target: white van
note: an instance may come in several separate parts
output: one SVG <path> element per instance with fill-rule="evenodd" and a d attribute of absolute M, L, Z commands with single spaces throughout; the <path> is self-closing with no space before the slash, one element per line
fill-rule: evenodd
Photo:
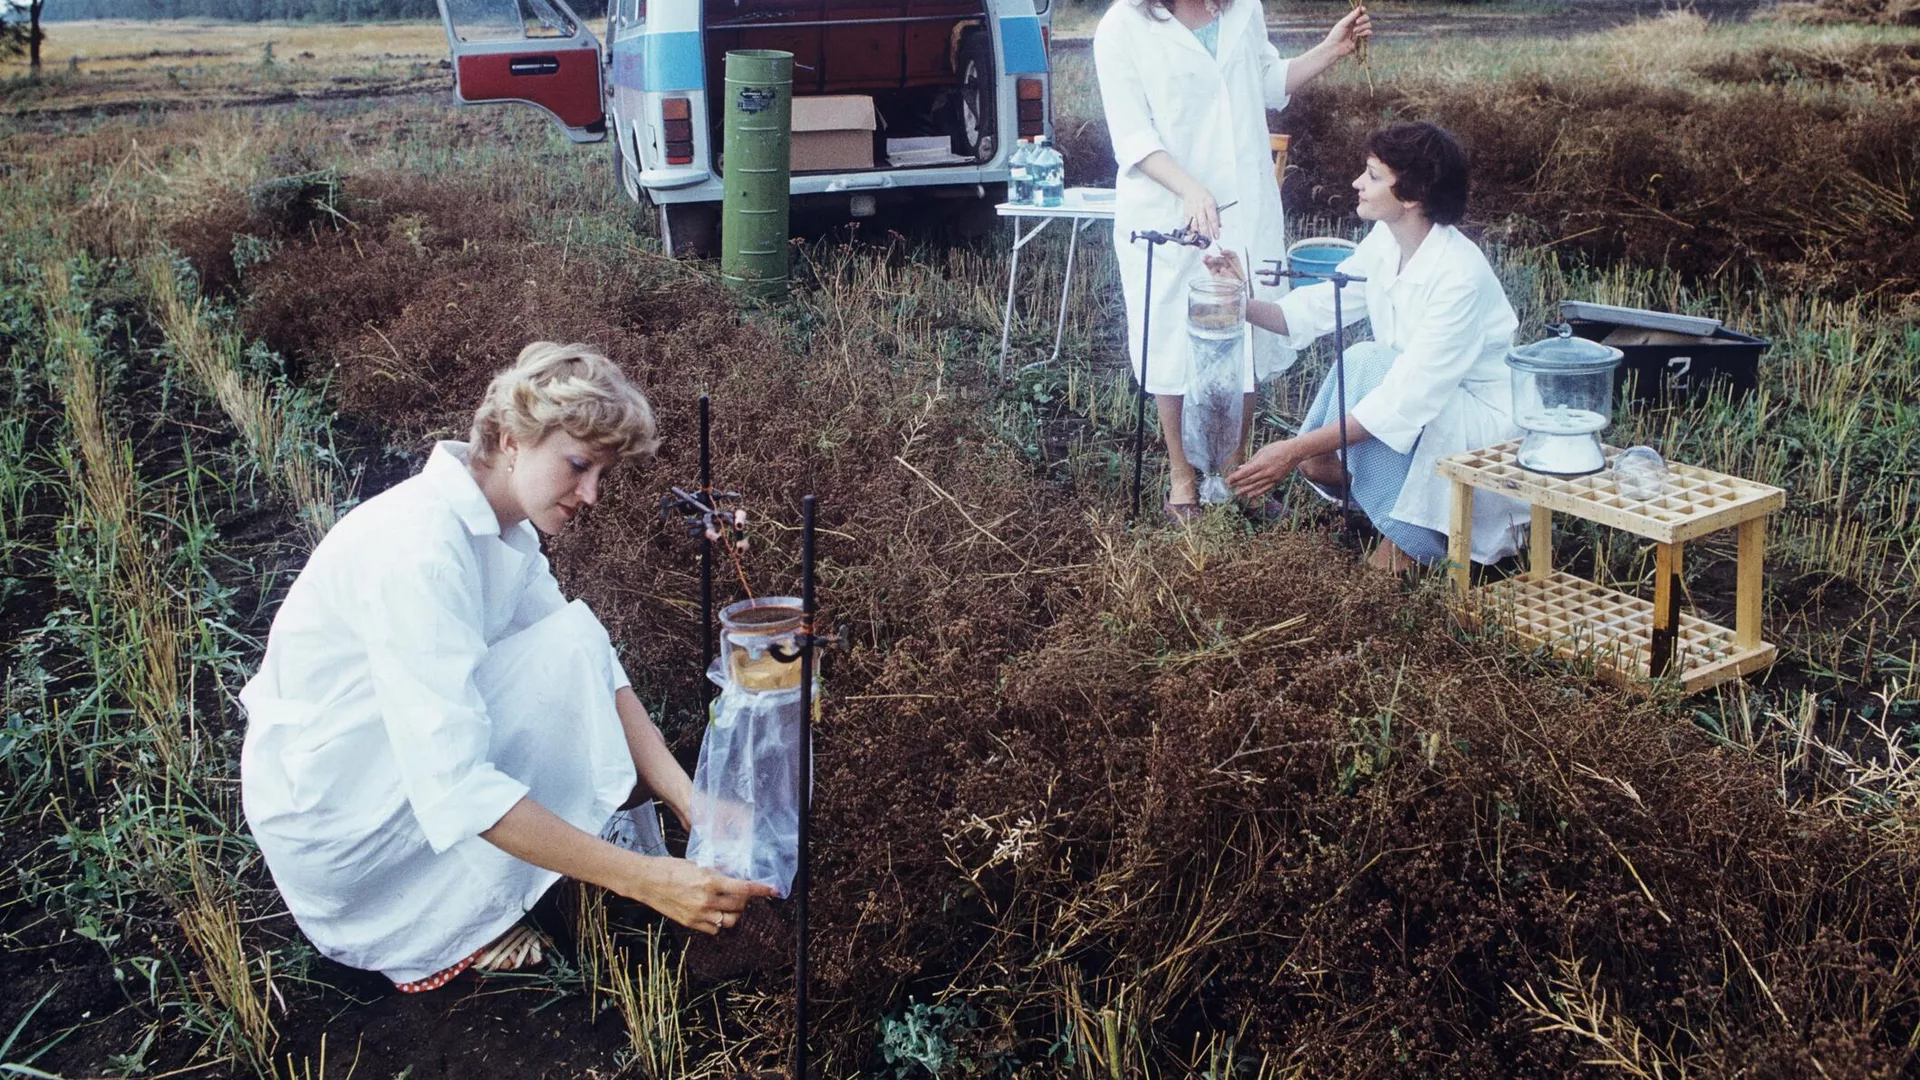
<path fill-rule="evenodd" d="M 797 165 L 790 185 L 796 209 L 823 208 L 867 217 L 885 202 L 944 199 L 949 207 L 990 205 L 1004 198 L 1009 148 L 1021 136 L 1052 135 L 1049 74 L 1050 0 L 609 0 L 605 47 L 562 0 L 438 0 L 453 54 L 457 102 L 520 101 L 544 108 L 575 142 L 612 140 L 616 176 L 630 196 L 656 208 L 663 240 L 674 255 L 715 253 L 722 193 L 720 107 L 726 51 L 775 48 L 793 53 Z"/>

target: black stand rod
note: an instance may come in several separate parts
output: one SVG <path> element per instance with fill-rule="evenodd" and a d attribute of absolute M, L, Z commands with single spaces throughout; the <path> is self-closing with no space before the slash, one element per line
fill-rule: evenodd
<path fill-rule="evenodd" d="M 800 748 L 798 756 L 798 860 L 794 889 L 796 928 L 794 1080 L 808 1080 L 808 898 L 810 879 L 810 827 L 812 782 L 811 739 L 815 653 L 815 531 L 816 497 L 810 494 L 803 498 L 802 547 L 802 622 L 800 666 Z"/>
<path fill-rule="evenodd" d="M 1276 286 L 1281 278 L 1330 282 L 1334 286 L 1335 340 L 1334 369 L 1339 438 L 1339 458 L 1345 480 L 1339 499 L 1342 527 L 1350 531 L 1353 527 L 1351 496 L 1352 476 L 1348 461 L 1350 447 L 1344 357 L 1344 327 L 1342 289 L 1349 284 L 1366 282 L 1366 278 L 1335 271 L 1329 274 L 1313 273 L 1286 268 L 1280 260 L 1268 260 L 1269 268 L 1258 272 L 1268 286 Z"/>
<path fill-rule="evenodd" d="M 1349 464 L 1349 441 L 1344 354 L 1344 326 L 1342 304 L 1342 276 L 1336 273 L 1334 282 L 1335 342 L 1335 369 L 1340 451 L 1339 455 L 1344 481 L 1341 492 L 1340 509 L 1343 529 L 1352 530 L 1351 492 L 1352 474 Z"/>
<path fill-rule="evenodd" d="M 1138 519 L 1140 507 L 1144 443 L 1145 402 L 1149 396 L 1147 389 L 1148 363 L 1151 345 L 1151 314 L 1153 306 L 1152 283 L 1155 251 L 1160 244 L 1171 243 L 1206 249 L 1211 242 L 1187 226 L 1168 233 L 1154 230 L 1134 231 L 1130 238 L 1131 242 L 1147 241 L 1148 246 L 1141 342 L 1141 367 L 1136 412 L 1136 426 L 1131 504 L 1131 518 Z"/>
<path fill-rule="evenodd" d="M 1137 520 L 1140 512 L 1144 443 L 1145 404 L 1149 395 L 1147 389 L 1148 362 L 1151 345 L 1150 338 L 1154 257 L 1158 244 L 1150 242 L 1148 248 L 1145 284 L 1141 349 L 1140 379 L 1136 404 L 1136 429 L 1133 452 L 1134 457 L 1130 508 L 1130 520 Z M 1136 242 L 1142 234 L 1135 232 L 1132 237 Z"/>
<path fill-rule="evenodd" d="M 701 679 L 705 679 L 715 657 L 715 646 L 713 628 L 712 593 L 713 543 L 711 536 L 703 531 L 701 542 L 701 581 L 700 596 L 702 655 Z M 699 397 L 699 423 L 700 437 L 699 460 L 699 490 L 702 501 L 709 507 L 714 505 L 711 475 L 710 430 L 710 398 L 704 394 Z"/>

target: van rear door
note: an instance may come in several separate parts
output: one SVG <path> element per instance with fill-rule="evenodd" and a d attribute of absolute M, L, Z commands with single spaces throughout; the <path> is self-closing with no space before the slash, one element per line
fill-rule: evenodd
<path fill-rule="evenodd" d="M 595 142 L 606 138 L 601 44 L 563 0 L 437 0 L 448 34 L 455 72 L 455 97 L 459 103 L 524 102 L 546 110 L 575 142 Z"/>

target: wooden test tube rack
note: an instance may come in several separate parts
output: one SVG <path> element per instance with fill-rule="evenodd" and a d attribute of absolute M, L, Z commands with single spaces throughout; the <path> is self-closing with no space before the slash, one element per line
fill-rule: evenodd
<path fill-rule="evenodd" d="M 1451 482 L 1449 559 L 1456 606 L 1469 625 L 1504 624 L 1521 640 L 1572 660 L 1592 662 L 1603 679 L 1641 690 L 1653 679 L 1672 679 L 1688 694 L 1764 668 L 1773 662 L 1777 647 L 1762 640 L 1763 573 L 1767 518 L 1785 504 L 1782 489 L 1671 461 L 1666 493 L 1652 500 L 1622 497 L 1610 469 L 1619 449 L 1607 447 L 1608 471 L 1567 479 L 1531 472 L 1516 464 L 1517 440 L 1441 459 L 1437 472 Z M 1558 511 L 1637 535 L 1656 543 L 1655 595 L 1650 602 L 1552 568 L 1552 520 Z M 1472 503 L 1478 489 L 1526 502 L 1531 508 L 1530 560 L 1526 573 L 1477 588 L 1471 586 Z M 1728 528 L 1738 529 L 1735 627 L 1725 628 L 1680 610 L 1682 559 L 1686 543 Z"/>

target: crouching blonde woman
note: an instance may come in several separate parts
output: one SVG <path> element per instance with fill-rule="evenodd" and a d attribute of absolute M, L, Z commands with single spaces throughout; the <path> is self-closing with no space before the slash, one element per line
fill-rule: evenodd
<path fill-rule="evenodd" d="M 606 887 L 699 931 L 716 932 L 736 922 L 750 897 L 773 892 L 676 859 L 644 856 L 598 838 L 615 811 L 645 790 L 687 819 L 691 784 L 632 690 L 602 626 L 582 601 L 566 602 L 541 550 L 538 533 L 557 534 L 594 502 L 609 467 L 653 451 L 658 442 L 650 404 L 610 360 L 585 347 L 535 343 L 493 380 L 473 419 L 470 443 L 439 442 L 421 473 L 353 509 L 319 543 L 274 619 L 262 668 L 240 694 L 249 719 L 242 757 L 242 794 L 246 818 L 292 915 L 322 953 L 346 965 L 381 972 L 405 991 L 434 989 L 465 970 L 506 971 L 540 962 L 542 942 L 521 917 L 563 875 Z"/>

